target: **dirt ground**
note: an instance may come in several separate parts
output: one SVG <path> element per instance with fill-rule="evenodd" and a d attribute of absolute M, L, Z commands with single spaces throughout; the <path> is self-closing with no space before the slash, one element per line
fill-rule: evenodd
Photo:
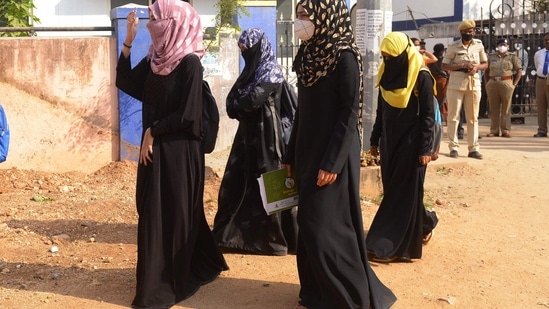
<path fill-rule="evenodd" d="M 526 125 L 514 125 L 511 138 L 482 138 L 481 145 L 485 160 L 467 159 L 464 147 L 458 159 L 448 158 L 444 142 L 441 159 L 429 166 L 426 182 L 426 205 L 435 209 L 440 219 L 432 240 L 424 249 L 423 259 L 409 263 L 371 264 L 377 275 L 398 297 L 395 308 L 549 308 L 549 226 L 549 198 L 547 194 L 549 179 L 549 139 L 531 137 L 536 127 L 534 118 L 526 118 Z M 23 163 L 8 168 L 0 163 L 0 308 L 128 308 L 134 295 L 136 254 L 135 162 L 113 162 L 91 173 L 42 171 L 36 155 L 27 165 Z M 225 254 L 230 270 L 222 273 L 219 279 L 201 288 L 193 297 L 178 304 L 175 308 L 219 309 L 224 308 L 291 308 L 297 303 L 299 286 L 294 256 L 275 257 L 235 254 Z M 205 198 L 206 219 L 211 223 L 216 211 L 217 192 L 228 151 L 224 150 L 207 156 L 208 176 Z M 363 201 L 363 213 L 366 232 L 378 206 L 379 197 L 365 197 Z M 488 122 L 483 118 L 480 132 L 486 135 Z M 25 145 L 11 145 L 14 149 Z"/>

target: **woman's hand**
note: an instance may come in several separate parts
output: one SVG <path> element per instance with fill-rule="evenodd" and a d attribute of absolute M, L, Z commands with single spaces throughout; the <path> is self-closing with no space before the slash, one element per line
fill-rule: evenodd
<path fill-rule="evenodd" d="M 127 19 L 128 22 L 127 27 L 127 31 L 126 38 L 124 42 L 125 43 L 130 46 L 135 38 L 137 33 L 137 27 L 139 18 L 135 16 L 136 14 L 136 10 L 133 10 L 128 14 Z"/>
<path fill-rule="evenodd" d="M 431 160 L 431 155 L 427 155 L 429 156 L 419 156 L 419 163 L 422 165 L 427 165 Z"/>
<path fill-rule="evenodd" d="M 126 37 L 122 46 L 122 53 L 125 58 L 128 58 L 130 54 L 130 49 L 132 46 L 133 41 L 136 37 L 137 31 L 138 18 L 135 16 L 136 12 L 137 11 L 133 10 L 128 14 L 127 18 L 128 24 L 127 23 L 127 28 Z"/>
<path fill-rule="evenodd" d="M 152 163 L 153 145 L 154 139 L 150 132 L 150 128 L 147 128 L 144 135 L 142 144 L 140 152 L 140 158 L 139 163 L 141 163 L 147 166 L 147 163 L 150 162 Z"/>
<path fill-rule="evenodd" d="M 328 172 L 321 169 L 320 169 L 318 174 L 317 181 L 317 185 L 320 187 L 322 187 L 326 185 L 333 184 L 337 178 L 337 174 Z"/>
<path fill-rule="evenodd" d="M 285 168 L 287 171 L 287 176 L 289 177 L 293 177 L 292 174 L 292 165 L 286 164 L 281 164 L 281 168 Z"/>

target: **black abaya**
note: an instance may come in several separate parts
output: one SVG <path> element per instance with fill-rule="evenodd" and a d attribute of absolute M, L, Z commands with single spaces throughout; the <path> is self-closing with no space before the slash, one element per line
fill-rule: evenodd
<path fill-rule="evenodd" d="M 389 308 L 396 299 L 392 292 L 378 279 L 368 263 L 364 238 L 364 231 L 359 194 L 360 167 L 360 147 L 359 134 L 357 125 L 360 77 L 356 58 L 353 53 L 343 51 L 340 56 L 336 69 L 310 87 L 299 85 L 298 110 L 287 153 L 283 162 L 292 165 L 295 172 L 299 190 L 298 220 L 299 230 L 297 261 L 301 286 L 299 303 L 311 309 L 326 308 Z M 316 185 L 319 169 L 338 174 L 335 183 L 320 187 Z"/>
<path fill-rule="evenodd" d="M 433 137 L 434 119 L 433 80 L 429 73 L 425 71 L 420 71 L 417 81 L 418 97 L 412 93 L 406 108 L 396 108 L 389 105 L 380 94 L 378 98 L 378 104 L 377 115 L 370 142 L 372 146 L 380 146 L 380 159 L 383 189 L 383 199 L 368 231 L 366 241 L 368 251 L 380 258 L 389 259 L 395 257 L 407 259 L 417 259 L 422 257 L 422 240 L 436 225 L 438 220 L 435 214 L 426 210 L 423 203 L 426 166 L 419 163 L 419 156 L 430 156 Z"/>
<path fill-rule="evenodd" d="M 139 218 L 138 225 L 138 254 L 136 275 L 137 279 L 136 293 L 132 306 L 136 308 L 167 308 L 195 293 L 201 285 L 212 281 L 224 270 L 228 269 L 224 259 L 214 240 L 205 217 L 203 205 L 204 177 L 205 173 L 204 158 L 200 142 L 202 106 L 202 66 L 198 57 L 190 55 L 184 58 L 176 69 L 167 76 L 155 75 L 150 69 L 150 65 L 145 58 L 132 70 L 129 57 L 120 56 L 117 71 L 117 87 L 137 99 L 143 101 L 143 128 L 151 128 L 151 133 L 154 138 L 152 163 L 138 165 L 136 193 L 136 201 Z"/>
<path fill-rule="evenodd" d="M 218 201 L 218 210 L 215 217 L 213 230 L 216 241 L 219 246 L 227 250 L 236 250 L 255 254 L 276 255 L 284 255 L 288 253 L 295 253 L 297 240 L 296 210 L 292 209 L 268 216 L 262 204 L 257 178 L 263 173 L 275 170 L 280 168 L 281 157 L 285 150 L 285 146 L 282 140 L 282 129 L 280 121 L 280 104 L 281 84 L 275 83 L 260 83 L 249 93 L 243 96 L 238 95 L 234 87 L 227 97 L 227 111 L 229 116 L 234 119 L 238 119 L 239 123 L 220 187 Z"/>

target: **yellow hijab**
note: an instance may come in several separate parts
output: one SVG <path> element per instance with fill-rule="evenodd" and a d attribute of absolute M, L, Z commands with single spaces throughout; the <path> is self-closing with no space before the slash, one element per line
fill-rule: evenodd
<path fill-rule="evenodd" d="M 413 45 L 411 41 L 407 35 L 401 32 L 391 32 L 381 41 L 380 51 L 388 54 L 394 57 L 401 55 L 405 51 L 407 52 L 408 60 L 408 67 L 406 87 L 391 90 L 387 90 L 380 86 L 380 81 L 385 71 L 385 63 L 382 61 L 377 77 L 376 86 L 380 88 L 381 94 L 385 101 L 392 106 L 396 108 L 406 108 L 411 94 L 421 68 L 423 64 L 423 59 L 420 53 L 415 48 L 411 48 Z"/>

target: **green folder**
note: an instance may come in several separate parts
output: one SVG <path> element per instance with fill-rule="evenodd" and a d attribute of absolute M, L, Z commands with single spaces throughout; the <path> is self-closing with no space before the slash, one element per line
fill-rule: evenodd
<path fill-rule="evenodd" d="M 298 192 L 296 183 L 294 177 L 288 177 L 286 169 L 279 169 L 262 174 L 258 180 L 264 208 L 269 215 L 294 207 L 298 205 Z"/>

